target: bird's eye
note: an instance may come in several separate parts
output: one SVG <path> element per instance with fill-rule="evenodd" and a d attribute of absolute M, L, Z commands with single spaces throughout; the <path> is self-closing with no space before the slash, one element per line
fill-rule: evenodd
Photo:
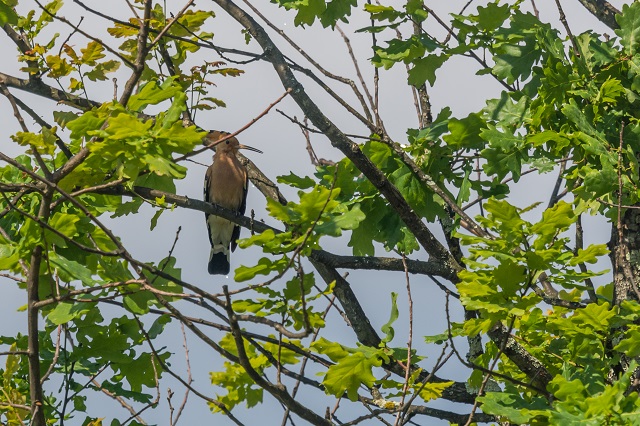
<path fill-rule="evenodd" d="M 228 139 L 227 141 L 224 142 L 228 145 L 230 142 Z"/>

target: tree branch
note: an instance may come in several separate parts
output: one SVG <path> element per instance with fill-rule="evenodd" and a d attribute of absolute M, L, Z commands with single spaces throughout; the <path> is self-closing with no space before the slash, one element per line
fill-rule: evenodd
<path fill-rule="evenodd" d="M 141 76 L 146 64 L 146 57 L 149 52 L 149 46 L 147 42 L 147 39 L 149 31 L 152 2 L 151 0 L 146 0 L 144 8 L 144 18 L 139 23 L 139 29 L 137 45 L 137 54 L 132 74 L 126 83 L 122 94 L 119 101 L 121 105 L 126 105 Z"/>
<path fill-rule="evenodd" d="M 228 288 L 226 285 L 222 287 L 227 299 L 226 307 L 232 334 L 234 338 L 238 355 L 238 362 L 256 384 L 269 392 L 292 411 L 305 420 L 316 425 L 324 425 L 331 426 L 332 423 L 304 406 L 290 396 L 283 384 L 274 384 L 267 381 L 253 368 L 245 350 L 243 337 L 236 318 L 228 292 Z"/>
<path fill-rule="evenodd" d="M 453 269 L 460 270 L 460 266 L 446 249 L 435 237 L 409 205 L 400 192 L 386 177 L 382 171 L 360 150 L 359 146 L 352 141 L 332 122 L 326 117 L 320 109 L 306 93 L 303 87 L 296 78 L 281 52 L 271 40 L 263 28 L 250 16 L 230 0 L 213 0 L 232 17 L 248 30 L 265 51 L 266 57 L 270 60 L 284 87 L 291 90 L 291 95 L 310 121 L 329 138 L 333 146 L 342 151 L 385 197 L 419 242 L 430 255 L 444 262 Z"/>
<path fill-rule="evenodd" d="M 0 72 L 0 82 L 4 83 L 7 87 L 15 88 L 21 90 L 56 101 L 76 108 L 85 110 L 95 107 L 99 107 L 101 103 L 74 96 L 48 85 L 37 79 L 25 80 Z"/>
<path fill-rule="evenodd" d="M 28 302 L 27 306 L 28 330 L 28 345 L 29 379 L 32 422 L 32 426 L 45 426 L 46 424 L 43 405 L 44 401 L 43 390 L 41 380 L 40 361 L 38 309 L 35 304 L 39 301 L 40 268 L 43 257 L 44 248 L 41 243 L 35 246 L 31 255 L 27 280 L 27 292 Z M 41 200 L 38 214 L 38 218 L 46 222 L 51 214 L 49 207 L 52 197 L 52 191 L 48 190 L 43 195 Z"/>
<path fill-rule="evenodd" d="M 553 377 L 541 362 L 532 355 L 514 339 L 502 323 L 497 323 L 487 334 L 497 346 L 504 345 L 503 353 L 524 373 L 529 377 L 532 386 L 539 389 L 544 390 Z"/>
<path fill-rule="evenodd" d="M 351 256 L 343 256 L 334 254 L 321 250 L 315 250 L 310 254 L 310 259 L 319 261 L 326 265 L 334 268 L 355 269 L 365 269 L 395 271 L 404 271 L 402 259 L 398 258 L 379 257 Z M 444 264 L 435 260 L 421 261 L 406 259 L 408 272 L 415 274 L 430 275 L 438 276 L 449 280 L 454 283 L 459 281 L 456 271 L 449 268 Z"/>
<path fill-rule="evenodd" d="M 620 11 L 606 0 L 579 0 L 583 7 L 585 8 L 599 20 L 612 29 L 618 29 L 619 25 L 615 19 L 615 15 L 620 14 Z"/>

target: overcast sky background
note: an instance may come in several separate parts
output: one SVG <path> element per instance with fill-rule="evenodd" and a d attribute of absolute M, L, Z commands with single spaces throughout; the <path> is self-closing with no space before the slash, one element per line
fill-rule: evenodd
<path fill-rule="evenodd" d="M 163 213 L 155 231 L 149 232 L 149 221 L 155 210 L 145 206 L 142 214 L 115 221 L 109 221 L 132 254 L 138 259 L 157 262 L 168 254 L 178 227 L 182 229 L 174 254 L 183 279 L 213 292 L 218 292 L 223 284 L 237 287 L 232 278 L 208 276 L 206 269 L 209 245 L 203 213 L 182 209 Z M 226 101 L 227 107 L 198 113 L 195 121 L 200 127 L 233 132 L 245 125 L 285 91 L 270 64 L 260 62 L 244 66 L 245 75 L 235 78 L 218 78 L 209 95 Z M 261 149 L 265 154 L 245 153 L 272 179 L 292 172 L 300 176 L 313 175 L 304 139 L 297 127 L 274 110 L 239 136 L 240 142 Z M 435 87 L 429 89 L 434 117 L 445 106 L 451 107 L 454 117 L 462 117 L 483 107 L 487 99 L 499 97 L 502 88 L 491 76 L 474 76 L 479 66 L 473 60 L 457 58 L 448 61 L 438 72 Z M 293 15 L 265 1 L 253 1 L 275 25 L 283 29 L 318 62 L 331 72 L 357 80 L 352 63 L 340 34 L 316 26 L 304 30 L 293 26 Z M 398 292 L 401 315 L 396 324 L 395 346 L 406 346 L 407 332 L 402 324 L 407 324 L 405 282 L 400 273 L 352 271 L 348 278 L 376 329 L 389 319 L 391 291 Z M 406 141 L 406 128 L 417 128 L 417 118 L 403 67 L 398 65 L 391 70 L 380 72 L 380 113 L 392 138 L 400 142 Z M 410 276 L 415 307 L 414 343 L 420 349 L 421 336 L 444 332 L 444 296 L 426 276 Z M 26 333 L 26 314 L 15 310 L 26 303 L 26 295 L 11 281 L 0 278 L 4 302 L 0 311 L 0 335 L 14 335 L 18 332 Z M 240 27 L 211 1 L 199 0 L 197 8 L 215 10 L 217 18 L 209 21 L 204 29 L 215 33 L 214 43 L 222 46 L 259 52 L 257 44 L 244 45 Z M 218 355 L 189 334 L 188 341 L 196 388 L 210 396 L 216 395 L 209 381 L 208 372 L 222 369 L 222 361 Z M 512 193 L 509 202 L 521 207 L 540 201 L 546 204 L 557 174 L 524 176 Z M 298 76 L 308 93 L 344 132 L 366 135 L 368 131 L 304 76 Z M 365 14 L 358 10 L 342 28 L 348 33 L 368 84 L 372 82 L 373 71 L 367 62 L 371 55 L 370 35 L 352 33 L 369 23 Z M 614 34 L 593 17 L 575 0 L 563 0 L 562 4 L 574 35 L 588 30 Z M 280 424 L 283 410 L 272 397 L 265 394 L 264 403 L 251 411 L 237 410 L 238 418 L 247 424 Z M 181 424 L 233 424 L 221 415 L 212 415 L 204 403 L 192 394 Z M 115 48 L 121 42 L 109 40 L 104 31 L 108 23 L 85 12 L 69 1 L 61 13 L 75 23 L 83 15 L 82 28 L 92 33 L 100 30 L 102 39 Z M 8 136 L 20 130 L 7 101 L 3 96 L 0 100 L 0 124 L 3 152 L 16 153 Z M 178 184 L 177 193 L 200 200 L 205 167 L 189 162 L 189 175 Z M 162 339 L 175 355 L 171 361 L 175 372 L 184 372 L 184 357 L 179 324 L 172 324 Z M 115 412 L 121 421 L 128 415 L 105 395 L 95 395 L 89 413 L 111 419 Z M 0 72 L 23 77 L 14 58 L 17 51 L 5 35 L 0 43 L 0 53 L 4 59 Z M 355 345 L 353 334 L 333 312 L 328 321 L 331 327 L 323 333 L 348 345 Z M 603 221 L 587 219 L 585 223 L 587 243 L 603 243 L 609 240 L 609 229 Z M 51 101 L 13 90 L 13 94 L 38 109 L 47 122 L 52 123 L 51 112 L 56 107 Z M 151 424 L 168 424 L 167 385 L 163 383 L 160 408 L 145 412 L 143 418 Z M 127 20 L 130 12 L 124 1 L 116 0 L 111 2 L 88 2 L 93 8 Z M 254 209 L 258 218 L 278 227 L 265 213 L 265 198 L 254 188 L 249 189 L 247 213 Z M 554 0 L 537 0 L 542 22 L 550 22 L 564 34 Z M 313 145 L 319 157 L 337 161 L 343 157 L 322 135 L 312 135 Z M 254 264 L 261 255 L 257 249 L 236 250 L 231 259 L 232 268 Z M 445 19 L 451 11 L 457 13 L 467 1 L 426 0 Z M 107 82 L 97 87 L 90 85 L 89 95 L 93 100 L 106 101 L 112 98 L 113 87 Z M 464 381 L 469 372 L 451 364 L 438 373 L 442 377 Z M 324 240 L 326 250 L 343 255 L 351 254 L 344 239 Z M 312 68 L 278 36 L 269 30 L 274 40 L 287 55 L 307 67 Z M 330 398 L 317 398 L 305 398 L 309 406 L 322 414 L 327 404 L 334 405 Z M 277 108 L 302 119 L 299 108 L 288 97 Z M 169 379 L 168 384 L 175 392 L 174 407 L 182 400 L 182 386 Z M 220 59 L 210 49 L 193 55 L 199 60 L 215 61 Z M 71 32 L 64 24 L 53 23 L 49 29 L 61 33 L 60 42 Z M 425 28 L 441 39 L 444 32 L 431 18 Z M 469 407 L 440 402 L 431 406 L 469 412 Z M 422 363 L 425 368 L 431 368 L 438 352 L 421 346 L 431 358 Z M 88 42 L 76 33 L 69 42 L 78 50 Z M 19 9 L 22 13 L 37 6 L 33 1 L 21 0 Z M 121 88 L 130 74 L 123 66 L 117 74 Z M 330 84 L 355 105 L 346 86 Z M 173 0 L 166 3 L 176 13 L 186 2 Z M 297 200 L 296 190 L 280 187 L 288 199 Z M 203 153 L 194 159 L 209 165 L 212 153 Z M 350 415 L 344 403 L 338 418 L 347 419 Z M 417 424 L 438 424 L 431 419 L 417 418 Z M 194 315 L 207 315 L 188 306 L 181 306 Z M 410 257 L 426 261 L 424 251 Z M 27 117 L 27 125 L 36 132 L 38 127 Z M 469 11 L 488 2 L 474 1 Z M 617 0 L 610 3 L 619 8 L 626 2 Z M 391 36 L 384 32 L 379 38 L 379 43 Z M 399 6 L 402 2 L 392 1 L 382 3 Z M 79 417 L 68 425 L 81 424 Z M 384 255 L 384 250 L 377 247 L 377 254 Z M 46 390 L 58 389 L 50 383 Z M 457 308 L 455 321 L 461 319 Z M 531 214 L 534 221 L 538 211 Z"/>

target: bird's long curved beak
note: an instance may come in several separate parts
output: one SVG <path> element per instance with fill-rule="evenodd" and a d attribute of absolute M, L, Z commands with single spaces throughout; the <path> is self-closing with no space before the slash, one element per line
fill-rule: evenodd
<path fill-rule="evenodd" d="M 256 148 L 253 148 L 253 147 L 241 144 L 239 144 L 238 147 L 238 149 L 245 149 L 260 153 L 262 154 L 263 152 L 260 150 Z"/>

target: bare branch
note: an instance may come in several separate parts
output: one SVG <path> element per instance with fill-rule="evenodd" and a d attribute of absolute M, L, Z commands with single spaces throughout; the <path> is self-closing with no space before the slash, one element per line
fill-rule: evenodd
<path fill-rule="evenodd" d="M 132 74 L 126 83 L 119 101 L 121 105 L 126 105 L 133 92 L 133 91 L 141 76 L 146 64 L 146 57 L 149 52 L 150 47 L 147 40 L 149 31 L 152 2 L 151 0 L 145 0 L 144 13 L 143 19 L 139 20 L 139 29 L 137 45 L 137 54 L 135 63 L 130 65 L 133 70 Z"/>
<path fill-rule="evenodd" d="M 575 38 L 573 34 L 567 21 L 566 16 L 559 0 L 555 0 L 559 13 L 559 18 L 564 27 L 571 42 L 573 49 L 574 54 L 577 58 L 581 55 Z"/>
<path fill-rule="evenodd" d="M 318 250 L 314 250 L 311 254 L 310 258 L 331 267 L 341 269 L 366 269 L 396 271 L 404 271 L 404 266 L 401 258 L 393 258 L 369 256 L 347 256 L 337 255 L 324 251 Z M 406 262 L 408 272 L 413 274 L 432 275 L 444 278 L 454 283 L 458 282 L 457 271 L 450 268 L 445 264 L 436 260 L 422 261 L 407 259 Z"/>
<path fill-rule="evenodd" d="M 237 361 L 256 384 L 266 390 L 291 410 L 302 418 L 315 425 L 325 425 L 330 426 L 331 422 L 321 417 L 311 410 L 305 407 L 293 398 L 282 384 L 274 384 L 267 381 L 259 374 L 255 370 L 252 366 L 245 350 L 243 337 L 237 322 L 228 293 L 228 288 L 226 285 L 222 287 L 226 295 L 226 308 L 229 319 L 232 334 L 236 344 L 236 349 L 238 354 Z"/>
<path fill-rule="evenodd" d="M 55 101 L 60 102 L 78 109 L 88 109 L 100 106 L 101 103 L 74 96 L 46 84 L 39 79 L 25 80 L 0 72 L 0 82 L 4 83 L 6 86 L 29 92 Z"/>
<path fill-rule="evenodd" d="M 310 63 L 324 75 L 331 79 L 338 81 L 345 84 L 349 85 L 359 101 L 366 115 L 366 119 L 333 91 L 328 91 L 336 101 L 373 131 L 375 127 L 372 121 L 373 120 L 364 98 L 353 81 L 349 79 L 339 76 L 329 72 L 312 58 L 282 30 L 277 27 L 270 21 L 256 8 L 248 0 L 243 0 L 245 4 L 271 28 L 277 33 Z M 348 40 L 345 38 L 349 47 Z M 318 80 L 316 82 L 320 84 Z M 357 62 L 356 67 L 357 70 Z"/>
<path fill-rule="evenodd" d="M 585 8 L 599 20 L 613 30 L 620 28 L 614 16 L 620 14 L 619 10 L 606 0 L 578 0 L 583 6 Z"/>
<path fill-rule="evenodd" d="M 129 66 L 132 67 L 134 66 L 128 59 L 99 39 L 84 31 L 75 25 L 65 18 L 53 13 L 46 8 L 45 5 L 41 4 L 38 0 L 34 0 L 39 7 L 48 15 L 53 18 L 62 22 L 74 29 L 74 31 L 80 33 L 85 37 L 100 44 L 102 46 L 108 51 Z"/>
<path fill-rule="evenodd" d="M 171 27 L 171 26 L 177 22 L 179 18 L 183 16 L 187 9 L 193 4 L 195 0 L 189 0 L 185 5 L 178 13 L 176 16 L 172 17 L 164 27 L 160 31 L 151 42 L 147 48 L 150 50 L 157 44 L 168 31 Z"/>
<path fill-rule="evenodd" d="M 281 52 L 258 23 L 243 10 L 230 0 L 213 0 L 250 32 L 253 37 L 258 41 L 277 72 L 284 87 L 291 90 L 291 95 L 311 122 L 328 137 L 333 146 L 341 150 L 385 197 L 419 242 L 430 255 L 447 263 L 453 268 L 460 269 L 460 267 L 450 254 L 435 237 L 409 205 L 400 192 L 386 177 L 382 171 L 360 150 L 359 146 L 345 136 L 343 132 L 330 121 L 307 94 L 288 66 Z"/>
<path fill-rule="evenodd" d="M 267 114 L 268 114 L 271 109 L 285 98 L 292 90 L 288 89 L 257 116 L 250 121 L 245 125 L 232 133 L 222 133 L 220 138 L 212 142 L 206 143 L 204 148 L 196 149 L 189 153 L 175 159 L 174 161 L 177 162 L 191 157 L 212 148 L 225 141 L 235 137 L 250 127 Z"/>

